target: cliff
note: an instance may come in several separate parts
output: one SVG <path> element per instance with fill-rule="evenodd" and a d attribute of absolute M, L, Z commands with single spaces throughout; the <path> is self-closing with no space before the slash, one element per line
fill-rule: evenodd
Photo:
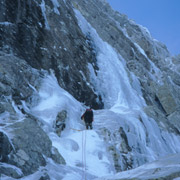
<path fill-rule="evenodd" d="M 0 118 L 0 172 L 4 178 L 28 178 L 45 179 L 80 178 L 85 170 L 80 168 L 87 166 L 87 180 L 136 168 L 144 164 L 158 159 L 164 156 L 168 157 L 180 152 L 180 80 L 180 56 L 172 57 L 165 45 L 154 39 L 146 28 L 137 24 L 126 16 L 113 10 L 105 0 L 42 0 L 30 1 L 16 0 L 12 1 L 2 0 L 0 4 Z M 79 154 L 85 150 L 80 148 L 81 138 L 86 131 L 80 118 L 86 106 L 92 106 L 94 113 L 94 129 L 87 136 L 90 144 L 88 156 L 94 158 L 94 165 L 87 156 L 87 165 L 79 161 Z M 56 133 L 55 121 L 65 122 L 66 127 L 59 137 Z M 168 177 L 175 178 L 179 176 L 179 166 L 175 172 L 169 171 Z M 102 172 L 96 172 L 93 166 L 102 168 Z M 159 173 L 158 178 L 167 177 L 164 173 Z M 72 160 L 68 159 L 71 152 Z"/>

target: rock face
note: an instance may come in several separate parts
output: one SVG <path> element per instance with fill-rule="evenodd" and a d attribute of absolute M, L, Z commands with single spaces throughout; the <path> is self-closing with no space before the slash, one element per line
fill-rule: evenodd
<path fill-rule="evenodd" d="M 125 61 L 128 71 L 133 73 L 137 76 L 140 83 L 142 93 L 147 105 L 144 109 L 144 112 L 158 123 L 161 129 L 172 132 L 176 134 L 180 134 L 180 128 L 179 124 L 180 114 L 180 56 L 172 57 L 165 46 L 152 38 L 149 32 L 143 27 L 130 20 L 126 16 L 112 10 L 105 0 L 57 0 L 56 4 L 51 0 L 27 0 L 29 1 L 17 0 L 11 1 L 5 0 L 0 1 L 0 109 L 0 157 L 2 164 L 0 164 L 0 173 L 17 178 L 33 173 L 41 166 L 46 166 L 46 157 L 53 159 L 56 163 L 65 164 L 64 160 L 58 152 L 56 148 L 52 147 L 52 143 L 36 119 L 27 112 L 27 108 L 35 105 L 38 101 L 36 94 L 41 84 L 42 78 L 51 70 L 53 70 L 60 86 L 71 94 L 79 101 L 87 105 L 91 105 L 95 109 L 99 109 L 103 108 L 103 102 L 101 98 L 95 90 L 90 79 L 90 72 L 88 68 L 88 64 L 92 64 L 95 74 L 98 70 L 96 52 L 94 48 L 92 38 L 83 34 L 78 24 L 78 21 L 74 13 L 74 9 L 78 10 L 98 33 L 102 40 L 110 44 L 122 56 Z M 130 155 L 132 150 L 128 143 L 124 129 L 119 126 L 119 130 L 114 134 L 110 134 L 107 129 L 103 129 L 101 133 L 108 134 L 108 140 L 115 140 L 115 144 L 119 147 L 109 146 L 109 150 L 114 160 L 114 164 L 117 171 L 120 171 L 132 168 L 132 160 Z M 66 116 L 61 112 L 57 118 L 61 121 L 65 120 Z M 123 161 L 124 167 L 119 166 L 121 160 Z M 9 139 L 5 132 L 11 135 Z M 49 179 L 45 176 L 41 178 Z"/>
<path fill-rule="evenodd" d="M 10 164 L 13 164 L 22 169 L 24 175 L 35 172 L 38 168 L 40 166 L 45 166 L 46 162 L 44 156 L 49 157 L 53 156 L 52 155 L 52 144 L 50 140 L 44 131 L 39 127 L 38 126 L 36 122 L 31 119 L 26 119 L 21 122 L 18 122 L 9 127 L 12 128 L 12 132 L 10 132 L 16 136 L 12 138 L 12 142 L 16 151 L 16 153 L 10 154 L 10 156 L 9 160 Z M 64 160 L 61 156 L 61 163 L 65 164 Z"/>
<path fill-rule="evenodd" d="M 133 159 L 132 161 L 131 154 L 130 156 L 132 150 L 128 143 L 127 137 L 122 127 L 120 127 L 119 130 L 113 133 L 112 133 L 106 128 L 101 129 L 101 133 L 99 134 L 103 135 L 105 142 L 107 142 L 107 145 L 109 142 L 113 142 L 108 145 L 108 150 L 112 156 L 113 158 L 115 168 L 117 172 L 120 172 L 129 169 L 133 168 L 132 167 Z M 122 164 L 123 164 L 123 166 L 119 165 Z M 124 163 L 121 163 L 122 162 Z"/>
<path fill-rule="evenodd" d="M 6 140 L 6 136 L 2 133 L 1 152 L 1 160 L 6 164 L 1 166 L 2 173 L 16 178 L 33 173 L 41 166 L 46 166 L 45 156 L 51 158 L 57 163 L 64 164 L 64 160 L 52 144 L 48 137 L 35 121 L 34 117 L 29 116 L 23 103 L 30 107 L 38 101 L 35 94 L 41 84 L 41 80 L 46 73 L 44 70 L 49 71 L 51 68 L 55 73 L 58 80 L 59 84 L 76 98 L 87 105 L 92 104 L 94 108 L 102 108 L 103 104 L 100 98 L 95 93 L 89 81 L 89 73 L 87 65 L 90 61 L 96 68 L 96 58 L 88 39 L 84 36 L 79 28 L 70 2 L 58 1 L 57 7 L 54 7 L 53 1 L 49 0 L 27 1 L 19 0 L 11 2 L 4 0 L 0 2 L 0 11 L 2 12 L 0 16 L 0 95 L 0 112 L 2 121 L 1 124 L 5 131 L 9 131 L 14 135 L 10 140 L 13 147 L 9 145 L 10 142 Z M 19 115 L 29 117 L 21 122 L 15 122 L 20 118 Z M 12 127 L 6 127 L 6 123 L 12 123 Z M 5 152 L 4 147 L 9 147 L 9 151 Z M 11 167 L 7 168 L 6 163 L 11 164 Z M 36 135 L 33 141 L 32 134 Z"/>
<path fill-rule="evenodd" d="M 17 57 L 11 54 L 8 54 L 4 52 L 0 52 L 0 94 L 1 92 L 0 101 L 0 109 L 1 129 L 4 131 L 0 131 L 0 147 L 1 163 L 0 172 L 5 175 L 14 177 L 15 178 L 19 178 L 23 176 L 37 171 L 40 166 L 46 166 L 46 157 L 52 158 L 55 162 L 61 164 L 66 164 L 62 157 L 54 147 L 52 147 L 52 143 L 47 135 L 40 127 L 36 121 L 36 119 L 30 116 L 26 111 L 26 109 L 23 104 L 25 102 L 27 106 L 31 106 L 39 100 L 37 99 L 32 99 L 32 94 L 36 94 L 36 88 L 38 91 L 42 77 L 44 77 L 45 73 L 44 71 L 34 69 L 24 60 Z M 11 134 L 9 138 L 7 136 L 4 132 Z"/>
<path fill-rule="evenodd" d="M 11 143 L 9 141 L 7 136 L 2 132 L 0 132 L 0 153 L 1 157 L 0 158 L 2 162 L 6 162 L 8 158 L 8 155 L 12 150 L 13 149 Z"/>
<path fill-rule="evenodd" d="M 80 11 L 87 20 L 97 31 L 100 37 L 114 47 L 123 57 L 127 62 L 127 67 L 138 76 L 141 84 L 145 99 L 148 105 L 158 106 L 162 106 L 167 116 L 177 110 L 179 102 L 179 84 L 178 80 L 180 76 L 177 71 L 173 71 L 171 68 L 174 64 L 169 67 L 172 58 L 165 46 L 157 41 L 153 40 L 149 32 L 144 28 L 136 24 L 125 16 L 113 11 L 109 5 L 104 1 L 100 1 L 96 2 L 92 0 L 85 3 L 83 0 L 63 1 L 58 1 L 58 5 L 55 9 L 52 0 L 42 1 L 30 1 L 26 2 L 20 1 L 14 1 L 10 3 L 5 0 L 1 2 L 2 13 L 0 17 L 1 22 L 0 26 L 1 38 L 2 39 L 0 47 L 1 51 L 12 54 L 25 60 L 31 66 L 37 69 L 53 69 L 61 87 L 69 92 L 80 101 L 86 104 L 93 104 L 93 108 L 102 108 L 103 106 L 101 99 L 93 89 L 89 77 L 89 71 L 86 64 L 91 63 L 95 69 L 98 69 L 96 62 L 96 57 L 91 40 L 83 35 L 77 24 L 77 20 L 72 9 L 72 5 Z M 167 87 L 164 91 L 164 86 L 160 85 L 157 81 L 169 84 L 168 74 L 176 87 Z M 163 72 L 156 74 L 157 69 L 153 69 L 152 62 Z M 148 73 L 152 73 L 157 79 L 156 83 Z M 174 57 L 174 62 L 179 65 L 178 57 Z M 169 110 L 168 103 L 171 103 Z"/>
<path fill-rule="evenodd" d="M 17 56 L 25 60 L 28 64 L 37 69 L 41 69 L 42 68 L 47 70 L 52 69 L 54 70 L 60 86 L 69 92 L 80 101 L 89 104 L 93 104 L 94 108 L 99 108 L 103 106 L 97 95 L 93 93 L 93 89 L 83 80 L 84 77 L 88 83 L 89 81 L 89 72 L 87 68 L 87 62 L 95 63 L 96 60 L 91 45 L 87 43 L 87 38 L 83 36 L 82 32 L 77 25 L 77 21 L 74 15 L 70 2 L 58 1 L 58 6 L 55 13 L 53 9 L 53 1 L 49 0 L 44 1 L 35 1 L 31 0 L 27 2 L 20 0 L 14 1 L 11 3 L 5 0 L 1 2 L 1 12 L 3 12 L 0 16 L 0 22 L 1 20 L 0 29 L 1 39 L 0 50 L 8 53 L 12 53 Z"/>
<path fill-rule="evenodd" d="M 66 126 L 66 121 L 65 123 L 67 116 L 67 111 L 63 110 L 64 111 L 59 112 L 56 118 L 55 125 L 55 130 L 58 135 L 59 136 L 60 136 L 62 131 L 64 130 Z"/>
<path fill-rule="evenodd" d="M 33 88 L 38 88 L 41 77 L 43 77 L 43 73 L 34 69 L 30 66 L 22 59 L 16 57 L 12 55 L 1 52 L 0 55 L 0 94 L 5 95 L 0 97 L 1 98 L 0 105 L 0 110 L 2 114 L 4 111 L 8 111 L 12 114 L 16 112 L 12 109 L 12 104 L 9 104 L 8 99 L 8 97 L 14 101 L 14 103 L 18 105 L 20 110 L 21 109 L 22 103 L 21 101 L 31 102 L 31 96 L 34 90 Z"/>
<path fill-rule="evenodd" d="M 9 133 L 12 134 L 13 138 L 11 138 L 11 143 L 8 141 L 6 136 L 1 132 L 2 137 L 1 150 L 1 156 L 2 154 L 1 162 L 7 163 L 13 165 L 17 167 L 21 170 L 23 174 L 21 175 L 27 175 L 36 171 L 40 166 L 44 166 L 46 165 L 46 161 L 45 157 L 48 157 L 53 159 L 56 163 L 65 164 L 65 163 L 64 159 L 58 154 L 56 149 L 52 147 L 52 143 L 47 135 L 39 126 L 35 120 L 26 118 L 20 121 L 18 121 L 7 127 L 4 127 L 4 130 Z M 8 168 L 6 171 L 9 172 Z"/>

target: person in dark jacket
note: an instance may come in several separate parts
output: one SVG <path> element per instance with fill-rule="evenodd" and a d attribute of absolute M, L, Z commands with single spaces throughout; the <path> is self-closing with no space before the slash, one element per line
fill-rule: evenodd
<path fill-rule="evenodd" d="M 84 120 L 86 127 L 86 129 L 90 129 L 88 128 L 92 129 L 93 116 L 93 112 L 91 108 L 90 109 L 86 109 L 85 113 L 81 116 L 81 119 Z"/>

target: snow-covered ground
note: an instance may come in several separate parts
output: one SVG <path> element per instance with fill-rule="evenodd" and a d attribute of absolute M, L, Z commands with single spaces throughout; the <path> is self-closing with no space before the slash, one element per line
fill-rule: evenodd
<path fill-rule="evenodd" d="M 136 146 L 142 149 L 141 154 L 133 154 L 140 159 L 145 156 L 146 156 L 149 161 L 155 160 L 161 155 L 178 151 L 180 152 L 178 148 L 179 140 L 176 136 L 166 133 L 166 138 L 170 145 L 165 144 L 164 140 L 162 139 L 162 135 L 155 121 L 146 117 L 141 109 L 129 108 L 126 106 L 121 106 L 117 99 L 112 107 L 108 109 L 94 111 L 95 118 L 94 116 L 93 130 L 85 130 L 84 124 L 80 118 L 85 109 L 84 105 L 79 102 L 66 91 L 59 86 L 56 78 L 53 73 L 46 76 L 39 91 L 39 103 L 31 109 L 29 111 L 41 121 L 43 125 L 43 128 L 48 135 L 52 142 L 53 146 L 57 148 L 59 152 L 64 158 L 66 162 L 66 165 L 59 165 L 54 163 L 51 159 L 47 159 L 47 166 L 39 168 L 39 171 L 32 175 L 22 178 L 22 180 L 31 180 L 38 179 L 42 174 L 46 173 L 50 176 L 52 180 L 57 180 L 61 179 L 66 180 L 76 180 L 85 179 L 90 180 L 107 176 L 113 179 L 113 175 L 115 174 L 114 165 L 111 155 L 107 150 L 107 145 L 102 136 L 100 136 L 99 131 L 102 128 L 108 128 L 112 133 L 122 126 L 128 138 L 129 146 L 134 147 L 133 153 L 136 153 Z M 68 116 L 66 122 L 66 129 L 62 132 L 61 137 L 57 136 L 53 127 L 57 114 L 64 109 L 67 110 Z M 137 176 L 138 169 L 137 169 L 131 171 L 123 172 L 123 177 Z M 146 165 L 140 168 L 142 173 L 146 170 Z M 10 180 L 13 178 L 2 177 L 3 180 Z M 149 144 L 146 141 L 146 135 L 148 132 Z M 143 123 L 139 120 L 139 116 L 141 116 Z M 114 177 L 120 177 L 118 175 Z"/>
<path fill-rule="evenodd" d="M 135 169 L 127 171 L 122 172 L 117 174 L 113 176 L 108 176 L 95 179 L 96 180 L 110 180 L 133 179 L 143 179 L 141 180 L 150 179 L 157 179 L 161 177 L 168 180 L 179 180 L 180 178 L 180 153 L 172 155 L 160 159 L 157 161 L 143 165 Z M 175 178 L 176 177 L 178 178 Z"/>
<path fill-rule="evenodd" d="M 85 109 L 85 107 L 76 100 L 67 92 L 61 88 L 60 88 L 54 75 L 52 74 L 46 77 L 39 92 L 40 98 L 40 103 L 31 110 L 31 114 L 32 113 L 41 120 L 44 125 L 43 128 L 48 134 L 51 140 L 52 140 L 53 146 L 57 148 L 59 152 L 64 158 L 66 162 L 66 165 L 72 168 L 78 169 L 81 175 L 90 174 L 95 176 L 93 177 L 98 177 L 104 175 L 113 174 L 114 170 L 108 154 L 106 151 L 106 146 L 103 140 L 99 136 L 95 130 L 85 130 L 84 124 L 80 118 L 82 114 Z M 60 138 L 54 131 L 53 126 L 55 120 L 58 113 L 64 109 L 67 110 L 68 114 L 66 128 L 62 133 Z M 76 179 L 73 171 L 73 178 Z M 77 179 L 79 179 L 79 174 L 77 174 Z M 94 127 L 96 124 L 94 122 Z"/>
<path fill-rule="evenodd" d="M 31 109 L 31 113 L 37 117 L 42 123 L 44 128 L 52 142 L 53 146 L 57 148 L 59 152 L 64 158 L 66 162 L 66 166 L 55 164 L 51 159 L 47 159 L 48 163 L 46 167 L 41 169 L 36 173 L 27 177 L 21 179 L 26 180 L 33 180 L 40 176 L 46 171 L 52 179 L 56 180 L 60 179 L 67 180 L 76 180 L 85 179 L 90 180 L 107 175 L 111 177 L 115 174 L 114 165 L 111 155 L 107 150 L 107 145 L 98 131 L 102 128 L 106 128 L 113 132 L 115 132 L 119 127 L 123 127 L 127 135 L 129 144 L 132 147 L 136 147 L 139 143 L 142 145 L 138 146 L 142 149 L 142 154 L 134 154 L 140 159 L 145 156 L 151 161 L 157 159 L 160 153 L 163 155 L 176 149 L 176 145 L 172 146 L 172 149 L 166 145 L 162 139 L 160 131 L 155 121 L 149 119 L 144 115 L 140 109 L 131 109 L 121 105 L 116 101 L 115 105 L 108 109 L 94 111 L 95 118 L 94 116 L 93 130 L 85 130 L 84 124 L 80 118 L 85 109 L 84 105 L 79 102 L 75 99 L 67 92 L 60 87 L 53 73 L 50 73 L 44 80 L 39 92 L 40 101 L 36 106 Z M 66 123 L 67 124 L 66 129 L 62 132 L 61 137 L 57 136 L 53 128 L 54 122 L 58 113 L 66 108 L 68 115 Z M 166 136 L 173 142 L 178 137 L 173 137 L 169 134 Z M 149 144 L 146 143 L 146 133 L 149 134 Z M 142 117 L 144 124 L 138 120 L 140 115 Z M 137 170 L 132 171 L 132 176 L 136 175 Z M 129 174 L 130 171 L 126 171 L 123 175 Z M 145 128 L 146 126 L 149 128 L 148 133 Z M 144 167 L 146 170 L 146 166 L 142 166 L 142 172 Z M 135 148 L 133 153 L 136 153 Z"/>

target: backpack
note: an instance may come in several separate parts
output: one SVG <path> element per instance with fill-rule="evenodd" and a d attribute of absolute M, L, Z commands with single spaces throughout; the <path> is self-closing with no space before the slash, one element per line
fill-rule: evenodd
<path fill-rule="evenodd" d="M 84 114 L 84 118 L 85 122 L 87 122 L 91 123 L 93 120 L 93 113 L 92 109 L 86 109 L 86 112 Z"/>

